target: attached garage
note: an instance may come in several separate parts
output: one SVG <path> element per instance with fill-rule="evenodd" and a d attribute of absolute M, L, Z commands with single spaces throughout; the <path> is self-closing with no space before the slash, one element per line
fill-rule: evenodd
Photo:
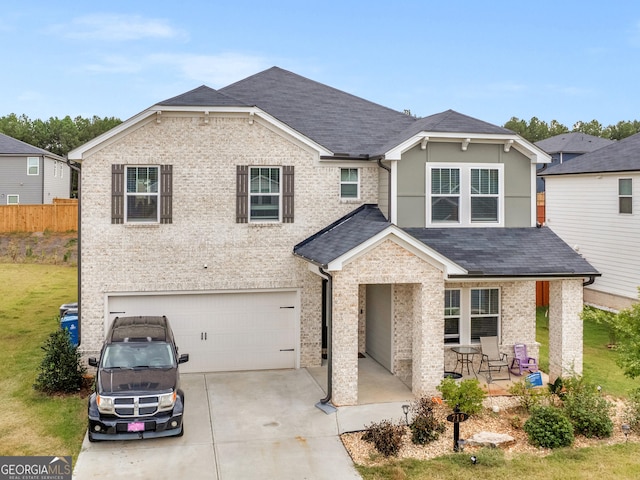
<path fill-rule="evenodd" d="M 182 372 L 205 372 L 297 368 L 299 361 L 298 349 L 299 341 L 299 304 L 297 291 L 254 291 L 250 292 L 191 294 L 158 294 L 108 295 L 108 314 L 105 327 L 117 316 L 154 315 L 167 315 L 171 324 L 181 353 L 189 353 L 190 361 L 180 367 Z"/>

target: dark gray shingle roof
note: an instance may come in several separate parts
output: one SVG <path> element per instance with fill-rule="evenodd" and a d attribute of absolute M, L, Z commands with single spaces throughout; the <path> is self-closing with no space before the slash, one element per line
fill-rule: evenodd
<path fill-rule="evenodd" d="M 158 103 L 158 105 L 165 106 L 248 106 L 240 101 L 223 94 L 216 90 L 204 85 L 190 91 Z"/>
<path fill-rule="evenodd" d="M 4 134 L 0 133 L 0 155 L 45 155 L 55 157 L 57 156 L 43 149 L 31 145 Z"/>
<path fill-rule="evenodd" d="M 583 276 L 599 275 L 598 271 L 549 229 L 549 227 L 532 228 L 403 228 L 405 232 L 468 271 L 468 276 L 487 277 L 506 277 Z M 294 247 L 294 253 L 316 264 L 325 266 L 387 228 L 391 225 L 376 206 L 367 205 L 360 208 L 309 238 Z"/>
<path fill-rule="evenodd" d="M 535 145 L 544 151 L 549 154 L 560 153 L 588 153 L 609 145 L 615 143 L 613 140 L 577 132 L 569 132 L 535 142 Z"/>
<path fill-rule="evenodd" d="M 640 134 L 636 134 L 589 153 L 586 153 L 573 160 L 549 168 L 540 174 L 541 176 L 552 175 L 587 173 L 596 173 L 640 171 Z"/>

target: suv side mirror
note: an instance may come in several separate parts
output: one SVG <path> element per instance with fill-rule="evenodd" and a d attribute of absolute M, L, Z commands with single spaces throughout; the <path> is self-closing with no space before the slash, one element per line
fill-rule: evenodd
<path fill-rule="evenodd" d="M 189 354 L 182 354 L 179 356 L 178 363 L 180 364 L 185 363 L 189 361 Z"/>
<path fill-rule="evenodd" d="M 93 367 L 97 367 L 98 366 L 98 362 L 96 358 L 95 357 L 91 357 L 89 358 L 88 359 L 88 364 Z"/>

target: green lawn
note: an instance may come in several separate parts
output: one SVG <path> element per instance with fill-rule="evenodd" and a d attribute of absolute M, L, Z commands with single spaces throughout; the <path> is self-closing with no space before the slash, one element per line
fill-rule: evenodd
<path fill-rule="evenodd" d="M 79 395 L 50 397 L 35 391 L 32 386 L 38 373 L 43 353 L 42 346 L 50 333 L 59 328 L 58 309 L 60 305 L 77 300 L 77 269 L 71 267 L 34 264 L 0 264 L 0 285 L 3 285 L 0 300 L 0 364 L 4 366 L 0 371 L 0 389 L 2 401 L 0 412 L 0 424 L 2 428 L 2 439 L 0 449 L 0 456 L 29 455 L 40 455 L 73 456 L 75 461 L 79 452 L 86 427 L 86 399 Z"/>

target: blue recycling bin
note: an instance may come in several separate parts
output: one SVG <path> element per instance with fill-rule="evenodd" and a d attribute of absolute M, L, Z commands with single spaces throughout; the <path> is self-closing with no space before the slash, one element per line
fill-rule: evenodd
<path fill-rule="evenodd" d="M 61 319 L 61 328 L 65 329 L 69 332 L 71 341 L 74 346 L 78 346 L 78 313 L 77 309 L 69 309 Z"/>

